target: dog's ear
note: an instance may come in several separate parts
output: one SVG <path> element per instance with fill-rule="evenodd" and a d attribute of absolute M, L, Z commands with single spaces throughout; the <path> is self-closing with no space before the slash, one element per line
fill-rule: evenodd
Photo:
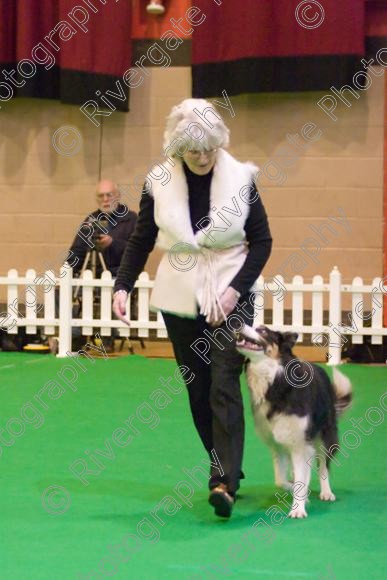
<path fill-rule="evenodd" d="M 283 342 L 284 344 L 288 344 L 290 347 L 291 349 L 296 343 L 299 335 L 298 334 L 298 333 L 289 332 L 285 332 L 282 334 Z"/>

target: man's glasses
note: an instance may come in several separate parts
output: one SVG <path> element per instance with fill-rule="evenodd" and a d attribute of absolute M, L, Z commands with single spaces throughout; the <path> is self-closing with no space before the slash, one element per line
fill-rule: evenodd
<path fill-rule="evenodd" d="M 105 198 L 106 197 L 107 199 L 111 199 L 115 196 L 115 192 L 106 192 L 104 193 L 97 193 L 96 196 L 97 200 L 101 200 Z"/>

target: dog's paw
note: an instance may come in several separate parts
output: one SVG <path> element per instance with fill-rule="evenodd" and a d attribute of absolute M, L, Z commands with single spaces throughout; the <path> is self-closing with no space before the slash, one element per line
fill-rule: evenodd
<path fill-rule="evenodd" d="M 335 495 L 331 492 L 321 492 L 319 498 L 320 496 L 320 500 L 325 501 L 335 501 L 336 499 Z"/>
<path fill-rule="evenodd" d="M 307 517 L 307 513 L 304 508 L 298 507 L 291 509 L 291 510 L 288 515 L 288 517 L 295 519 L 297 518 L 298 519 L 306 518 Z"/>

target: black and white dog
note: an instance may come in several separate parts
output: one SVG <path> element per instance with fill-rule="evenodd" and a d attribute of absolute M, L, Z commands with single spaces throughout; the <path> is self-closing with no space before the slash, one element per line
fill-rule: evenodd
<path fill-rule="evenodd" d="M 352 389 L 350 380 L 334 367 L 332 383 L 322 367 L 298 359 L 291 351 L 299 336 L 295 333 L 274 331 L 264 326 L 253 329 L 245 325 L 237 335 L 237 350 L 247 358 L 247 379 L 253 413 L 257 432 L 272 451 L 274 467 L 275 484 L 287 490 L 293 489 L 293 503 L 289 515 L 293 518 L 306 518 L 305 502 L 308 496 L 312 462 L 318 443 L 322 443 L 331 455 L 338 447 L 337 417 L 350 406 L 352 398 Z M 335 497 L 331 489 L 328 476 L 329 456 L 325 459 L 325 454 L 319 454 L 320 499 L 324 501 L 334 501 Z M 288 468 L 292 468 L 292 482 L 288 478 Z"/>

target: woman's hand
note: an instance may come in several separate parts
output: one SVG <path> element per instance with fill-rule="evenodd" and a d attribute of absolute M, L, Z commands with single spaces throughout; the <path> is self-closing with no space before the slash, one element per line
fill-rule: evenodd
<path fill-rule="evenodd" d="M 125 323 L 126 325 L 130 326 L 129 321 L 126 316 L 126 304 L 128 296 L 128 293 L 124 291 L 117 291 L 113 296 L 113 311 L 119 319 Z"/>
<path fill-rule="evenodd" d="M 230 285 L 221 296 L 220 301 L 221 306 L 226 317 L 234 310 L 237 304 L 240 294 L 233 288 Z M 222 315 L 221 318 L 215 321 L 210 321 L 211 326 L 218 326 L 222 324 L 225 319 Z"/>

